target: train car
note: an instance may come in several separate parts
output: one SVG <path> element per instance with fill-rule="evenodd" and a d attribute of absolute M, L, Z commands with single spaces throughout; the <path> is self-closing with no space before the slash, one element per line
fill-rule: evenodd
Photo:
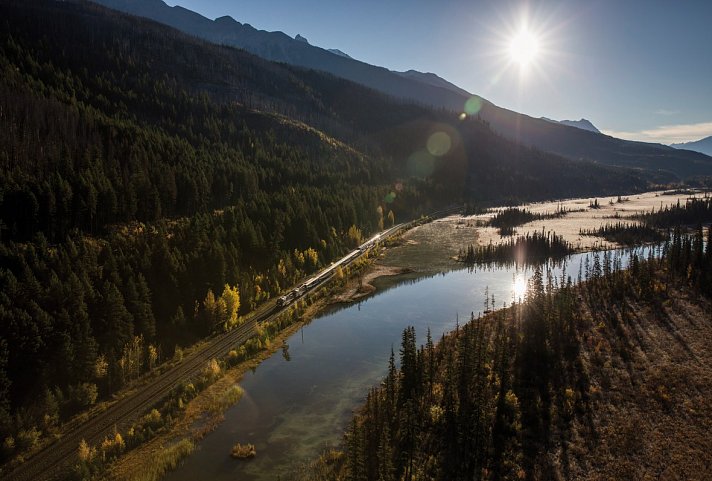
<path fill-rule="evenodd" d="M 334 273 L 337 267 L 350 262 L 359 256 L 361 253 L 361 249 L 356 249 L 315 276 L 306 281 L 298 287 L 293 289 L 286 294 L 278 298 L 276 304 L 277 307 L 284 307 L 305 294 L 309 290 L 328 280 Z"/>
<path fill-rule="evenodd" d="M 333 275 L 334 270 L 335 269 L 331 268 L 319 275 L 317 279 L 317 284 L 320 284 L 324 282 L 328 279 Z"/>
<path fill-rule="evenodd" d="M 283 307 L 289 304 L 294 298 L 294 290 L 293 290 L 288 293 L 278 298 L 276 304 L 279 307 Z"/>
<path fill-rule="evenodd" d="M 361 253 L 360 249 L 356 249 L 349 254 L 336 264 L 339 265 L 349 262 L 356 258 Z"/>

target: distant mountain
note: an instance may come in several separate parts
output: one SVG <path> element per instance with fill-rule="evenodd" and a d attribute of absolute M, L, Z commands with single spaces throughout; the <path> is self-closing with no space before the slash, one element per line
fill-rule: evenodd
<path fill-rule="evenodd" d="M 583 118 L 577 121 L 569 120 L 562 120 L 558 122 L 562 124 L 597 133 L 602 133 L 588 120 Z"/>
<path fill-rule="evenodd" d="M 603 134 L 568 126 L 542 119 L 535 118 L 496 106 L 488 102 L 483 102 L 480 114 L 494 130 L 522 143 L 549 152 L 558 154 L 571 159 L 588 160 L 604 164 L 640 169 L 655 174 L 660 182 L 667 182 L 699 176 L 712 176 L 712 158 L 701 153 L 679 150 L 660 144 L 627 141 Z"/>
<path fill-rule="evenodd" d="M 337 55 L 347 58 L 351 59 L 352 57 L 342 51 L 338 49 L 328 49 L 328 51 Z"/>
<path fill-rule="evenodd" d="M 593 161 L 603 164 L 643 169 L 652 172 L 659 181 L 673 181 L 696 176 L 712 176 L 712 158 L 696 153 L 674 149 L 664 145 L 626 141 L 607 136 L 590 129 L 576 128 L 532 117 L 499 107 L 452 84 L 434 74 L 411 71 L 397 72 L 362 62 L 290 37 L 282 32 L 267 32 L 239 22 L 229 17 L 220 17 L 213 21 L 180 6 L 170 7 L 160 0 L 94 0 L 102 5 L 132 14 L 149 18 L 215 43 L 239 47 L 266 59 L 330 73 L 361 84 L 397 98 L 413 100 L 420 104 L 462 112 L 467 101 L 474 98 L 474 104 L 480 108 L 473 113 L 488 122 L 493 130 L 515 141 L 572 159 Z"/>
<path fill-rule="evenodd" d="M 351 59 L 352 57 L 342 51 L 338 49 L 326 49 L 327 51 L 337 55 L 343 57 Z M 309 45 L 311 45 L 306 37 L 302 36 L 301 34 L 297 34 L 294 39 L 299 42 Z"/>
<path fill-rule="evenodd" d="M 690 150 L 702 153 L 712 157 L 712 136 L 709 136 L 700 140 L 691 142 L 671 144 L 671 147 L 678 149 Z"/>
<path fill-rule="evenodd" d="M 26 5 L 0 3 L 0 14 L 9 21 L 0 23 L 0 38 L 12 38 L 18 48 L 0 50 L 0 62 L 12 75 L 0 78 L 0 141 L 21 158 L 0 158 L 1 185 L 9 186 L 0 197 L 0 225 L 9 226 L 2 233 L 29 239 L 47 217 L 48 201 L 65 195 L 44 190 L 64 188 L 62 183 L 47 184 L 58 171 L 74 183 L 61 192 L 74 192 L 74 202 L 90 205 L 90 189 L 80 185 L 84 177 L 71 174 L 80 167 L 65 168 L 58 156 L 69 151 L 74 162 L 84 162 L 83 151 L 104 153 L 91 159 L 103 163 L 102 174 L 91 174 L 97 190 L 112 189 L 98 198 L 112 198 L 92 226 L 87 215 L 45 231 L 52 241 L 63 237 L 69 228 L 99 229 L 106 224 L 136 219 L 155 220 L 164 215 L 192 215 L 202 210 L 222 208 L 243 196 L 257 195 L 255 189 L 286 189 L 290 186 L 380 192 L 399 182 L 405 190 L 390 206 L 398 212 L 424 206 L 450 203 L 465 198 L 487 202 L 557 198 L 643 190 L 651 177 L 641 172 L 568 159 L 521 145 L 493 132 L 486 123 L 474 117 L 462 120 L 446 111 L 402 101 L 359 84 L 323 72 L 267 61 L 246 51 L 204 41 L 161 24 L 113 11 L 92 3 L 35 0 Z M 25 131 L 40 132 L 45 118 L 64 119 L 76 104 L 106 122 L 117 120 L 123 133 L 107 136 L 93 131 L 95 119 L 58 122 L 56 132 L 42 136 L 37 151 L 25 148 Z M 427 151 L 427 140 L 437 132 L 445 136 L 449 146 L 437 156 Z M 39 197 L 42 211 L 33 222 L 24 222 L 22 207 Z M 41 83 L 54 89 L 50 104 L 35 86 Z M 260 175 L 245 174 L 234 166 L 262 170 Z M 223 16 L 214 23 L 227 26 L 235 21 Z M 48 66 L 39 72 L 34 65 Z M 304 179 L 289 177 L 296 172 Z M 53 38 L 50 46 L 42 39 Z M 369 193 L 374 200 L 383 196 Z"/>
<path fill-rule="evenodd" d="M 569 120 L 563 120 L 559 121 L 544 117 L 539 118 L 552 123 L 564 125 L 581 129 L 597 133 L 602 133 L 588 120 L 583 118 L 577 121 Z"/>

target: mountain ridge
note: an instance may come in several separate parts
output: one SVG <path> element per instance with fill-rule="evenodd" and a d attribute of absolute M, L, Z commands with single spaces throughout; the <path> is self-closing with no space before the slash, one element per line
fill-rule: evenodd
<path fill-rule="evenodd" d="M 597 133 L 601 133 L 599 129 L 593 125 L 593 123 L 588 120 L 584 118 L 580 118 L 582 119 L 576 121 L 574 120 L 563 120 L 559 121 L 559 123 L 570 126 L 590 131 Z"/>
<path fill-rule="evenodd" d="M 434 74 L 407 72 L 395 72 L 298 41 L 281 32 L 265 32 L 248 24 L 216 22 L 180 6 L 170 7 L 160 0 L 151 0 L 145 3 L 138 0 L 94 0 L 96 3 L 131 14 L 146 17 L 211 42 L 239 47 L 268 60 L 287 63 L 298 67 L 322 71 L 364 85 L 393 97 L 460 113 L 464 110 L 487 121 L 494 131 L 514 141 L 571 159 L 587 160 L 609 165 L 647 170 L 656 174 L 661 182 L 672 182 L 700 176 L 712 176 L 712 158 L 700 153 L 678 150 L 659 144 L 649 144 L 622 140 L 599 133 L 539 119 L 498 106 L 479 96 L 471 94 Z"/>
<path fill-rule="evenodd" d="M 708 136 L 699 140 L 681 143 L 675 143 L 669 145 L 676 149 L 681 149 L 694 151 L 702 153 L 709 156 L 712 156 L 712 136 Z"/>

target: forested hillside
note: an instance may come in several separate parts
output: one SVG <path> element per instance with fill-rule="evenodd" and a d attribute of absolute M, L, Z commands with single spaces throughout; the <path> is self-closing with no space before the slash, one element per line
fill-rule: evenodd
<path fill-rule="evenodd" d="M 473 95 L 435 75 L 416 72 L 395 72 L 354 59 L 336 55 L 323 49 L 292 38 L 282 32 L 267 32 L 239 22 L 227 15 L 213 20 L 178 5 L 170 6 L 161 0 L 93 0 L 108 7 L 152 19 L 208 41 L 242 48 L 263 58 L 333 74 L 398 98 L 447 109 L 457 113 L 462 112 L 468 101 L 474 101 L 481 116 L 489 122 L 494 130 L 506 137 L 541 150 L 574 159 L 590 160 L 603 165 L 638 168 L 661 182 L 696 179 L 706 183 L 712 172 L 712 158 L 692 152 L 679 152 L 665 145 L 626 141 L 595 132 L 588 132 L 544 119 L 535 118 L 500 107 L 478 96 Z"/>
<path fill-rule="evenodd" d="M 296 121 L 251 110 L 234 101 L 228 102 L 219 88 L 238 86 L 223 77 L 241 72 L 240 52 L 203 45 L 169 31 L 152 28 L 81 5 L 51 2 L 20 5 L 3 3 L 0 98 L 1 186 L 0 306 L 1 348 L 0 431 L 8 442 L 7 455 L 33 444 L 39 432 L 52 432 L 59 421 L 115 391 L 142 372 L 171 357 L 175 344 L 186 344 L 235 321 L 236 314 L 245 312 L 359 241 L 358 230 L 373 231 L 392 208 L 399 217 L 413 214 L 419 206 L 412 187 L 405 184 L 391 204 L 382 201 L 394 188 L 393 164 L 383 156 L 364 154 Z M 242 76 L 264 86 L 254 96 L 274 91 L 290 96 L 289 84 L 297 82 L 265 62 L 255 62 Z M 309 102 L 308 91 L 297 86 L 297 101 Z"/>
<path fill-rule="evenodd" d="M 307 471 L 309 480 L 459 480 L 644 479 L 657 476 L 663 479 L 705 479 L 709 472 L 710 454 L 712 351 L 707 341 L 712 330 L 710 312 L 712 289 L 712 227 L 704 235 L 701 226 L 693 236 L 683 236 L 678 229 L 659 257 L 633 258 L 629 269 L 621 270 L 618 260 L 595 252 L 582 275 L 583 284 L 573 286 L 570 279 L 551 279 L 538 269 L 529 285 L 526 302 L 468 322 L 435 344 L 428 334 L 425 344 L 418 349 L 413 329 L 403 332 L 399 370 L 392 355 L 388 377 L 368 394 L 365 405 L 354 418 L 344 442 L 344 452 L 331 451 Z"/>
<path fill-rule="evenodd" d="M 215 330 L 233 327 L 242 315 L 359 242 L 361 236 L 381 228 L 393 211 L 396 222 L 469 197 L 481 200 L 532 198 L 638 190 L 647 185 L 637 174 L 569 161 L 521 147 L 498 137 L 476 118 L 460 121 L 449 114 L 399 102 L 346 81 L 261 60 L 240 50 L 208 44 L 151 22 L 117 14 L 87 2 L 1 1 L 0 6 L 0 429 L 4 456 L 33 445 L 41 434 L 52 433 L 63 419 L 94 404 L 173 354 L 175 346 L 188 344 Z"/>

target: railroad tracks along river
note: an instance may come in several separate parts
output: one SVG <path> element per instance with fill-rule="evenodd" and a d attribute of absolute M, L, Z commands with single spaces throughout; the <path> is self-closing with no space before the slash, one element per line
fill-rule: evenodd
<path fill-rule="evenodd" d="M 257 310 L 249 320 L 231 331 L 215 336 L 205 345 L 191 353 L 178 364 L 150 380 L 135 391 L 117 400 L 103 411 L 94 415 L 83 422 L 76 421 L 67 425 L 68 429 L 63 436 L 34 454 L 9 473 L 0 472 L 0 478 L 15 481 L 52 481 L 64 478 L 76 461 L 78 447 L 82 439 L 91 445 L 98 444 L 115 429 L 121 431 L 126 429 L 150 408 L 162 400 L 180 383 L 197 375 L 211 359 L 224 357 L 236 346 L 242 344 L 255 334 L 257 323 L 271 320 L 285 310 L 294 300 L 277 306 L 275 301 L 268 302 Z M 314 291 L 331 278 L 336 265 L 348 266 L 374 245 L 386 239 L 401 230 L 410 228 L 414 223 L 406 223 L 394 226 L 373 237 L 358 249 L 358 256 L 351 253 L 322 271 L 304 284 L 303 295 Z M 459 208 L 453 207 L 433 213 L 431 217 L 443 216 L 455 212 Z"/>

